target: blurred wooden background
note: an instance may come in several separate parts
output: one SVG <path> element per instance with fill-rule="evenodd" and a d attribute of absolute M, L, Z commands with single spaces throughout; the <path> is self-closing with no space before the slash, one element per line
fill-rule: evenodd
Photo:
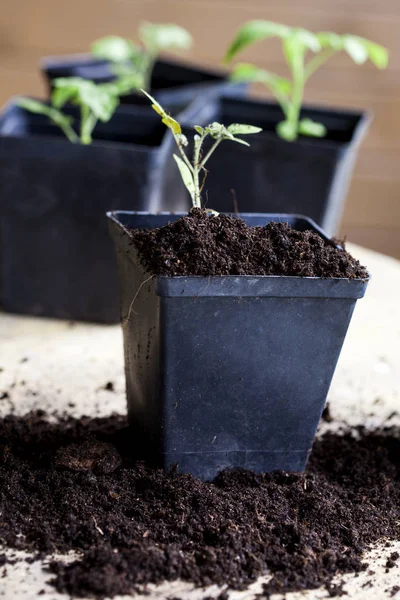
<path fill-rule="evenodd" d="M 86 51 L 93 39 L 108 34 L 134 37 L 138 21 L 175 22 L 187 27 L 195 37 L 195 46 L 187 56 L 209 65 L 216 65 L 221 59 L 228 43 L 241 23 L 247 19 L 262 18 L 318 30 L 329 30 L 359 34 L 385 45 L 390 49 L 391 58 L 388 70 L 381 73 L 369 64 L 358 68 L 344 55 L 336 57 L 310 80 L 305 100 L 335 106 L 373 109 L 375 119 L 361 150 L 349 196 L 341 230 L 352 241 L 400 258 L 400 95 L 400 0 L 142 0 L 13 0 L 9 2 L 3 0 L 0 21 L 0 100 L 3 105 L 11 95 L 24 93 L 42 96 L 45 89 L 37 68 L 41 56 Z M 275 71 L 283 70 L 283 63 L 278 42 L 270 41 L 256 45 L 242 57 Z"/>

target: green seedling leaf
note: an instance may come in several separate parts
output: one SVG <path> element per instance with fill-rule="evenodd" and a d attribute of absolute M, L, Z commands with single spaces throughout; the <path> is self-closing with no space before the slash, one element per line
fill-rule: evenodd
<path fill-rule="evenodd" d="M 263 130 L 259 127 L 242 124 L 236 124 L 236 123 L 228 126 L 228 130 L 231 134 L 236 135 L 244 135 L 255 134 L 260 132 Z"/>
<path fill-rule="evenodd" d="M 194 126 L 195 131 L 199 134 L 202 135 L 204 134 L 204 128 L 200 126 Z"/>
<path fill-rule="evenodd" d="M 214 122 L 205 128 L 206 132 L 210 134 L 214 139 L 221 137 L 225 137 L 229 139 L 233 139 L 233 136 L 228 130 L 225 126 L 217 122 Z"/>
<path fill-rule="evenodd" d="M 164 117 L 168 116 L 168 115 L 161 105 L 146 91 L 143 89 L 139 90 L 151 100 L 153 110 L 158 114 L 164 118 Z"/>
<path fill-rule="evenodd" d="M 321 46 L 316 35 L 303 29 L 293 29 L 283 42 L 283 48 L 286 59 L 293 72 L 300 73 L 303 69 L 304 61 L 304 57 L 307 51 L 317 52 L 321 50 Z"/>
<path fill-rule="evenodd" d="M 60 108 L 64 106 L 68 102 L 75 102 L 80 84 L 85 81 L 83 79 L 75 77 L 68 78 L 58 78 L 53 81 L 53 85 L 54 87 L 51 98 L 52 103 L 55 107 Z"/>
<path fill-rule="evenodd" d="M 184 184 L 188 190 L 191 197 L 193 202 L 195 198 L 195 185 L 193 180 L 193 176 L 189 168 L 183 160 L 175 154 L 173 156 L 176 162 L 178 167 Z"/>
<path fill-rule="evenodd" d="M 316 36 L 322 49 L 331 49 L 335 51 L 339 51 L 343 49 L 343 41 L 342 36 L 332 32 L 320 32 L 316 34 Z"/>
<path fill-rule="evenodd" d="M 131 61 L 136 49 L 133 43 L 119 36 L 107 36 L 97 40 L 91 45 L 91 53 L 96 57 L 109 60 L 113 62 Z"/>
<path fill-rule="evenodd" d="M 28 111 L 36 114 L 40 114 L 44 115 L 49 116 L 52 111 L 51 107 L 50 107 L 43 103 L 29 98 L 21 98 L 16 99 L 16 105 Z"/>
<path fill-rule="evenodd" d="M 343 45 L 344 49 L 356 64 L 361 64 L 365 63 L 368 59 L 368 52 L 365 46 L 357 36 L 346 35 L 343 39 Z"/>
<path fill-rule="evenodd" d="M 47 105 L 41 102 L 28 98 L 17 98 L 16 104 L 25 110 L 37 114 L 41 114 L 47 117 L 56 125 L 61 128 L 66 137 L 73 143 L 79 141 L 79 139 L 72 127 L 74 120 L 72 117 L 64 114 L 56 108 Z"/>
<path fill-rule="evenodd" d="M 89 107 L 89 108 L 96 118 L 106 123 L 112 116 L 119 103 L 118 92 L 117 86 L 113 84 L 109 84 L 97 85 L 90 81 L 81 81 L 76 88 L 76 95 L 74 101 L 78 104 L 83 104 Z"/>
<path fill-rule="evenodd" d="M 162 122 L 176 135 L 181 135 L 181 127 L 179 123 L 169 115 L 163 108 L 149 93 L 142 89 L 140 90 L 149 98 L 152 103 L 152 107 L 162 118 Z"/>
<path fill-rule="evenodd" d="M 113 83 L 117 90 L 118 95 L 124 95 L 128 94 L 134 90 L 139 90 L 143 88 L 144 82 L 144 78 L 142 74 L 137 72 L 129 72 L 131 73 L 120 74 L 116 80 Z"/>
<path fill-rule="evenodd" d="M 139 32 L 139 38 L 146 49 L 152 52 L 157 52 L 170 49 L 187 49 L 191 47 L 192 43 L 192 37 L 186 29 L 175 24 L 157 24 L 145 22 L 140 25 Z"/>
<path fill-rule="evenodd" d="M 300 39 L 294 36 L 291 36 L 284 40 L 283 45 L 284 54 L 287 61 L 290 67 L 294 72 L 301 71 L 303 67 L 304 57 L 307 49 Z"/>
<path fill-rule="evenodd" d="M 317 35 L 312 32 L 306 30 L 301 28 L 293 30 L 289 37 L 295 39 L 300 43 L 307 49 L 313 52 L 317 52 L 321 50 L 321 46 Z"/>
<path fill-rule="evenodd" d="M 362 38 L 368 53 L 369 58 L 374 65 L 379 69 L 383 69 L 387 68 L 388 64 L 389 56 L 387 49 L 381 45 Z"/>
<path fill-rule="evenodd" d="M 278 135 L 283 139 L 291 142 L 297 139 L 297 124 L 289 121 L 283 121 L 277 124 L 276 130 Z"/>
<path fill-rule="evenodd" d="M 387 49 L 380 45 L 358 36 L 350 35 L 343 35 L 343 41 L 344 49 L 357 64 L 364 64 L 368 59 L 379 68 L 382 69 L 386 68 L 388 64 L 388 53 Z"/>
<path fill-rule="evenodd" d="M 299 120 L 299 126 L 298 130 L 300 134 L 312 137 L 325 137 L 327 133 L 327 129 L 322 123 L 318 123 L 308 118 Z"/>
<path fill-rule="evenodd" d="M 224 58 L 224 62 L 229 63 L 234 57 L 236 55 L 254 42 L 264 40 L 273 37 L 279 37 L 284 39 L 291 33 L 291 28 L 281 24 L 263 20 L 254 20 L 246 23 L 239 29 Z"/>
<path fill-rule="evenodd" d="M 274 74 L 268 71 L 247 63 L 239 63 L 232 69 L 231 78 L 234 81 L 253 83 L 261 83 L 274 90 L 283 94 L 289 94 L 292 88 L 291 82 L 287 79 Z"/>
<path fill-rule="evenodd" d="M 181 134 L 181 127 L 179 123 L 176 120 L 169 116 L 162 118 L 162 121 L 174 134 L 179 135 Z"/>

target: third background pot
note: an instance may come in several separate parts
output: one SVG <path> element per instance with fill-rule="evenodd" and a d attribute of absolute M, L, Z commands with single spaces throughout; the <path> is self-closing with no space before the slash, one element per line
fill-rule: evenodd
<path fill-rule="evenodd" d="M 119 320 L 116 267 L 113 248 L 108 235 L 105 213 L 111 208 L 134 208 L 138 210 L 183 210 L 188 207 L 187 198 L 172 157 L 173 139 L 151 107 L 119 107 L 111 120 L 96 126 L 92 145 L 70 143 L 58 128 L 48 122 L 47 117 L 26 112 L 12 100 L 0 115 L 0 179 L 1 185 L 0 208 L 0 296 L 3 309 L 10 312 L 67 319 L 114 323 Z M 70 108 L 68 113 L 77 119 L 77 108 Z"/>
<path fill-rule="evenodd" d="M 203 125 L 216 121 L 228 125 L 232 123 L 243 123 L 262 127 L 263 133 L 246 137 L 251 148 L 228 142 L 214 153 L 204 191 L 208 198 L 207 206 L 221 212 L 231 212 L 237 209 L 241 212 L 268 213 L 282 212 L 286 213 L 303 214 L 311 218 L 330 235 L 336 234 L 342 215 L 354 165 L 360 143 L 367 130 L 371 118 L 369 113 L 305 107 L 301 115 L 323 123 L 329 132 L 325 138 L 300 137 L 296 142 L 283 141 L 275 132 L 276 125 L 283 117 L 280 107 L 276 103 L 240 98 L 224 97 L 206 104 L 198 102 L 191 113 L 196 118 L 187 123 Z"/>

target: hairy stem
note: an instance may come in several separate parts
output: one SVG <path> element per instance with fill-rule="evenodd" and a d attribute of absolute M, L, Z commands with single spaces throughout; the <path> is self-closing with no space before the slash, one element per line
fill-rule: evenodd
<path fill-rule="evenodd" d="M 187 156 L 179 139 L 175 134 L 174 136 L 175 140 L 179 151 L 184 161 L 188 167 L 192 172 L 193 174 L 194 170 L 194 169 Z"/>
<path fill-rule="evenodd" d="M 201 147 L 205 138 L 204 134 L 203 136 L 195 135 L 194 138 L 193 168 L 194 193 L 194 197 L 193 204 L 196 207 L 201 208 L 201 198 L 200 181 L 199 179 L 202 166 L 200 158 Z"/>
<path fill-rule="evenodd" d="M 203 168 L 204 168 L 205 165 L 222 140 L 223 139 L 222 137 L 218 137 L 215 142 L 201 162 L 200 167 Z"/>

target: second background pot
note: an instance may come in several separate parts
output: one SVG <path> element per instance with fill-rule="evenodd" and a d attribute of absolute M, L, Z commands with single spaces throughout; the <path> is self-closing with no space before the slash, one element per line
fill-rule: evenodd
<path fill-rule="evenodd" d="M 275 133 L 275 126 L 284 118 L 277 103 L 224 96 L 206 104 L 199 102 L 193 104 L 190 121 L 185 122 L 185 133 L 192 139 L 192 124 L 203 126 L 215 121 L 228 125 L 232 123 L 243 123 L 260 127 L 264 130 L 259 134 L 245 138 L 250 144 L 250 148 L 237 144 L 226 144 L 215 152 L 204 190 L 208 207 L 221 212 L 272 213 L 280 212 L 306 215 L 312 219 L 330 235 L 336 234 L 342 215 L 354 165 L 360 143 L 368 128 L 371 117 L 368 113 L 320 108 L 308 106 L 303 109 L 302 116 L 323 123 L 328 131 L 326 138 L 300 137 L 296 142 L 286 142 Z"/>

